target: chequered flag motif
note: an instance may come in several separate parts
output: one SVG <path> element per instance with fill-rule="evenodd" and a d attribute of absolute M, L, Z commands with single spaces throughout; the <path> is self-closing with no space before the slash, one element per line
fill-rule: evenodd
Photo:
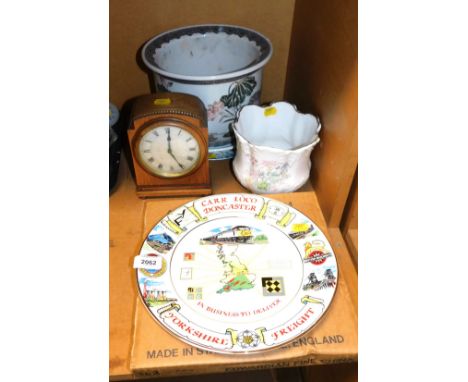
<path fill-rule="evenodd" d="M 275 296 L 284 295 L 284 293 L 285 295 L 283 278 L 281 277 L 263 277 L 262 279 L 262 283 L 263 295 L 266 296 Z"/>

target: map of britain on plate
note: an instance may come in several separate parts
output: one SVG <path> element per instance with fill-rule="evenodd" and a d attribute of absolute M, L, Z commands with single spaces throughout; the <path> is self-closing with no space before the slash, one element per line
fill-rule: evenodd
<path fill-rule="evenodd" d="M 144 242 L 139 255 L 152 260 L 158 259 L 158 268 L 136 270 L 140 294 L 151 315 L 169 332 L 193 346 L 220 353 L 247 353 L 268 350 L 282 345 L 300 336 L 315 325 L 331 303 L 337 285 L 338 269 L 334 253 L 324 234 L 309 218 L 293 208 L 278 201 L 254 194 L 223 194 L 202 198 L 186 204 L 171 212 L 155 225 Z"/>

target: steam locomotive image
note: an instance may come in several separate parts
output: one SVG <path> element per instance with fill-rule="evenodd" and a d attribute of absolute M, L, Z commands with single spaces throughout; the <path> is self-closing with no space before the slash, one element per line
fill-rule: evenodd
<path fill-rule="evenodd" d="M 229 229 L 224 230 L 211 236 L 200 239 L 200 244 L 240 244 L 238 243 L 247 244 L 253 244 L 255 238 L 250 227 L 246 226 L 235 226 Z"/>

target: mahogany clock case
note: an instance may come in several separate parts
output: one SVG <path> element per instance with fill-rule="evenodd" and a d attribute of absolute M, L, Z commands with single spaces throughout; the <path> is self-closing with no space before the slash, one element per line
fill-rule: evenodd
<path fill-rule="evenodd" d="M 137 194 L 141 198 L 163 196 L 196 196 L 212 194 L 208 160 L 208 133 L 206 111 L 203 104 L 197 97 L 186 94 L 176 93 L 156 93 L 138 97 L 133 100 L 128 131 L 128 139 L 133 165 Z M 164 177 L 150 172 L 148 168 L 142 165 L 136 145 L 147 130 L 165 123 L 181 128 L 189 132 L 196 139 L 200 149 L 200 156 L 196 165 L 188 172 L 177 177 Z"/>

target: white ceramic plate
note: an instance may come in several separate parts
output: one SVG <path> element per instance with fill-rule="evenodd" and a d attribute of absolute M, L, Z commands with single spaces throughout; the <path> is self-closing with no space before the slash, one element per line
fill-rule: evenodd
<path fill-rule="evenodd" d="M 202 198 L 186 204 L 171 212 L 155 225 L 142 246 L 140 256 L 158 260 L 154 269 L 137 269 L 138 287 L 142 298 L 150 313 L 166 330 L 191 345 L 214 352 L 235 354 L 265 351 L 284 344 L 302 335 L 316 324 L 330 305 L 336 289 L 338 273 L 336 258 L 328 241 L 316 224 L 294 208 L 272 199 L 253 194 L 223 194 Z"/>

